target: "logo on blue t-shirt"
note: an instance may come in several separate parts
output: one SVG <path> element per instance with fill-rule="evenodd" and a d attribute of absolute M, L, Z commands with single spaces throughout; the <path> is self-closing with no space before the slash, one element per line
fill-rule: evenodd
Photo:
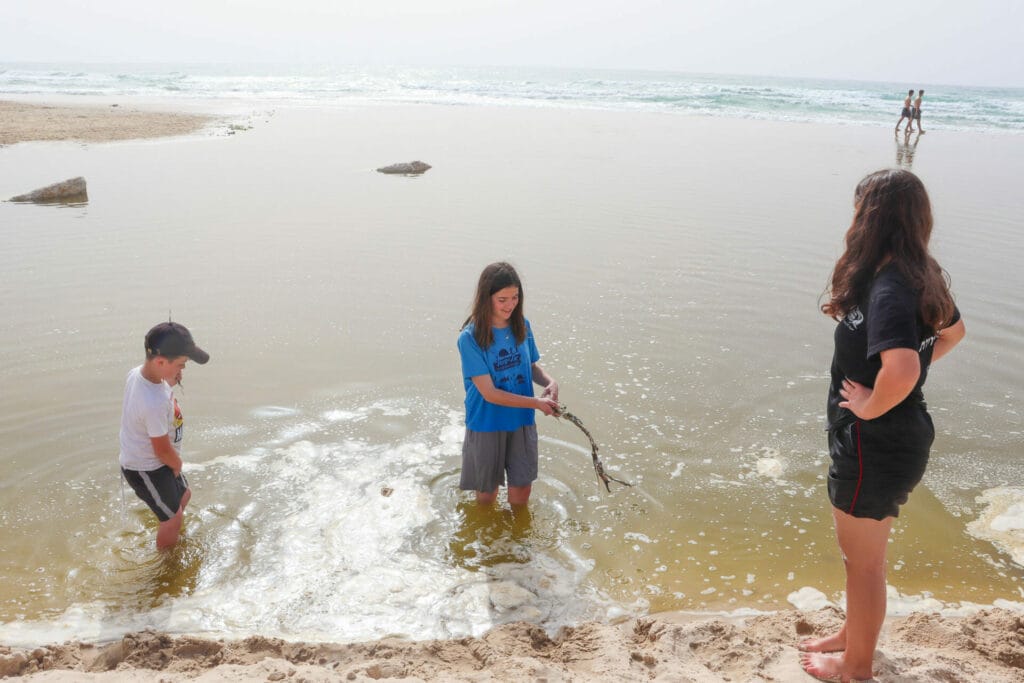
<path fill-rule="evenodd" d="M 497 358 L 494 365 L 495 372 L 504 372 L 517 366 L 521 361 L 521 354 L 516 346 L 512 345 L 509 349 L 500 349 L 497 354 Z"/>

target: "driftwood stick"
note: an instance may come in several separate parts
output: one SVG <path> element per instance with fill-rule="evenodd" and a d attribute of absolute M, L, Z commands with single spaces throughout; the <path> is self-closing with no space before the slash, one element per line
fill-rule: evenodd
<path fill-rule="evenodd" d="M 566 407 L 562 405 L 557 413 L 552 414 L 557 418 L 564 418 L 571 422 L 581 430 L 590 442 L 593 465 L 598 478 L 605 484 L 606 490 L 610 492 L 610 482 L 613 481 L 628 487 L 633 485 L 607 474 L 598 455 L 598 447 L 593 437 L 577 416 L 568 411 Z"/>

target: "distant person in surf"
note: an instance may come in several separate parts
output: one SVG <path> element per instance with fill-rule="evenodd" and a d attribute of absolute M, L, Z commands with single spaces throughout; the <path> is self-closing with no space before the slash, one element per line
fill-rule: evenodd
<path fill-rule="evenodd" d="M 921 126 L 921 108 L 924 91 L 923 89 L 918 91 L 918 94 L 911 107 L 912 120 L 908 124 L 907 130 L 912 131 L 913 129 L 913 124 L 916 120 L 919 134 L 925 132 Z"/>
<path fill-rule="evenodd" d="M 893 521 L 924 474 L 935 432 L 921 392 L 931 365 L 951 351 L 965 336 L 964 324 L 950 292 L 947 275 L 928 251 L 933 222 L 929 198 L 921 181 L 911 171 L 894 169 L 871 173 L 856 187 L 853 221 L 845 236 L 846 248 L 834 267 L 823 313 L 837 320 L 827 404 L 827 429 L 830 459 L 827 487 L 835 528 L 846 571 L 846 612 L 844 624 L 837 633 L 800 642 L 802 666 L 809 674 L 823 680 L 865 680 L 873 678 L 873 656 L 886 611 L 886 552 Z"/>
<path fill-rule="evenodd" d="M 119 437 L 120 445 L 119 462 L 126 481 L 157 517 L 159 522 L 156 541 L 157 548 L 163 550 L 174 546 L 178 541 L 184 510 L 191 498 L 191 491 L 182 472 L 181 449 L 184 423 L 181 411 L 172 388 L 180 383 L 188 359 L 204 365 L 210 356 L 196 345 L 189 330 L 181 324 L 166 321 L 155 326 L 145 336 L 145 363 L 130 370 L 126 380 Z"/>
<path fill-rule="evenodd" d="M 465 392 L 466 428 L 463 446 L 460 489 L 475 492 L 479 505 L 490 506 L 496 499 L 501 485 L 507 484 L 509 504 L 515 508 L 527 505 L 538 471 L 538 445 L 535 410 L 550 416 L 558 411 L 558 384 L 538 363 L 540 357 L 529 321 L 524 318 L 524 291 L 518 274 L 510 263 L 500 262 L 488 265 L 480 275 L 470 315 L 463 324 L 458 341 Z M 539 398 L 534 396 L 533 383 L 544 388 Z"/>
<path fill-rule="evenodd" d="M 901 116 L 896 126 L 895 130 L 898 132 L 902 123 L 906 119 L 908 122 L 908 127 L 912 125 L 913 118 L 911 109 L 911 105 L 914 91 L 910 89 L 905 99 L 901 113 Z"/>

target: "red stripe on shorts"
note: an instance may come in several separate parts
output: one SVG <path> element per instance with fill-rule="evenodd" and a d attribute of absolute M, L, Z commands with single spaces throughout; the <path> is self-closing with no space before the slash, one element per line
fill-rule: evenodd
<path fill-rule="evenodd" d="M 862 482 L 864 468 L 863 465 L 863 460 L 860 435 L 860 422 L 859 420 L 854 423 L 857 439 L 857 445 L 858 465 L 859 467 L 857 485 L 847 514 L 853 514 L 855 505 L 858 497 Z"/>

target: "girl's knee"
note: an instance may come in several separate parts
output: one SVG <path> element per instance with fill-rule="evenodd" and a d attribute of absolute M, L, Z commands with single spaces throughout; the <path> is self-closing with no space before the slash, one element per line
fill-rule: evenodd
<path fill-rule="evenodd" d="M 532 490 L 532 486 L 526 486 L 524 487 L 509 487 L 508 493 L 509 503 L 512 505 L 523 505 L 527 504 Z"/>
<path fill-rule="evenodd" d="M 476 492 L 476 499 L 479 505 L 490 505 L 494 503 L 498 495 L 498 491 L 497 489 L 492 492 L 482 492 L 480 491 Z"/>

